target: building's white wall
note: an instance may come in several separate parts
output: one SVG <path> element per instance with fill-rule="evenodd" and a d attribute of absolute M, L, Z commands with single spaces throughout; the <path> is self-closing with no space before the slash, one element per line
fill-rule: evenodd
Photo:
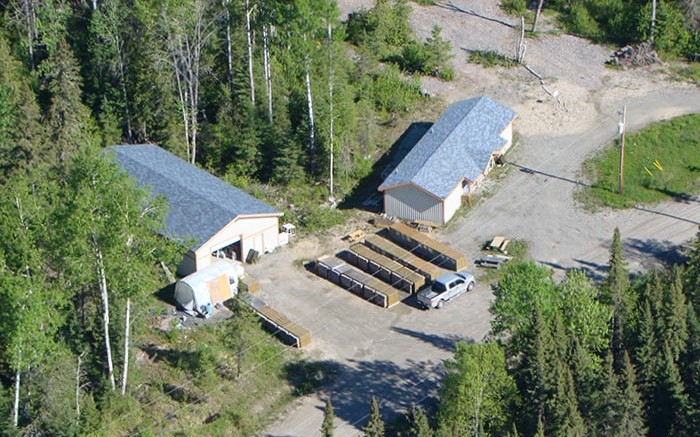
<path fill-rule="evenodd" d="M 496 156 L 503 154 L 512 146 L 513 126 L 513 121 L 501 132 L 500 136 L 507 142 L 499 151 L 495 152 Z"/>
<path fill-rule="evenodd" d="M 463 190 L 462 187 L 462 183 L 460 182 L 445 199 L 443 202 L 444 206 L 444 219 L 443 224 L 449 221 L 461 205 L 462 194 Z"/>
<path fill-rule="evenodd" d="M 212 260 L 211 253 L 219 249 L 229 245 L 237 241 L 241 241 L 241 255 L 244 261 L 251 249 L 257 250 L 261 254 L 275 249 L 278 245 L 279 221 L 277 216 L 263 216 L 261 217 L 241 217 L 231 222 L 204 244 L 200 248 L 196 253 L 196 268 L 200 269 L 205 266 L 210 264 Z"/>
<path fill-rule="evenodd" d="M 443 202 L 419 189 L 412 185 L 406 185 L 388 189 L 384 193 L 384 201 L 385 211 L 388 215 L 408 220 L 420 220 L 438 224 L 444 224 L 443 217 Z"/>

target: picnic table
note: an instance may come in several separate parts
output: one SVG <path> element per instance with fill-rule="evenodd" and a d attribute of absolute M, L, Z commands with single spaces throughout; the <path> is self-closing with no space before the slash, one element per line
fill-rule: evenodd
<path fill-rule="evenodd" d="M 487 246 L 488 249 L 498 251 L 507 254 L 507 247 L 510 242 L 511 241 L 502 236 L 495 236 Z"/>

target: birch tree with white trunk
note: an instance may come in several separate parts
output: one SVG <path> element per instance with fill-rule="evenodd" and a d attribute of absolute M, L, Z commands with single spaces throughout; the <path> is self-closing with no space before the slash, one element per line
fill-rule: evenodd
<path fill-rule="evenodd" d="M 12 414 L 11 424 L 18 428 L 21 419 L 20 400 L 23 395 L 23 372 L 33 366 L 41 364 L 49 354 L 53 346 L 53 338 L 62 317 L 56 313 L 58 291 L 49 289 L 45 274 L 44 257 L 38 240 L 46 214 L 46 207 L 43 203 L 42 197 L 34 194 L 31 189 L 31 183 L 20 176 L 4 186 L 0 196 L 0 300 L 2 304 L 0 308 L 0 344 L 4 345 L 0 353 L 0 362 L 6 363 L 12 371 L 13 391 Z"/>
<path fill-rule="evenodd" d="M 170 66 L 172 74 L 177 104 L 181 114 L 187 157 L 192 164 L 196 161 L 199 128 L 200 94 L 201 75 L 209 68 L 201 63 L 204 52 L 212 42 L 216 30 L 215 23 L 222 9 L 214 4 L 213 0 L 195 0 L 191 2 L 182 2 L 172 0 L 164 3 L 158 18 L 158 29 L 163 55 L 160 60 Z"/>

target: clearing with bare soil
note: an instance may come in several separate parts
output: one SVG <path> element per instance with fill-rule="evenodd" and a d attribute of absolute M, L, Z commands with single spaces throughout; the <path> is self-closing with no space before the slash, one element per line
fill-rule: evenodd
<path fill-rule="evenodd" d="M 693 237 L 700 223 L 700 199 L 696 197 L 623 211 L 585 211 L 575 202 L 575 192 L 581 184 L 580 166 L 586 157 L 608 144 L 617 134 L 618 111 L 626 104 L 628 131 L 638 130 L 652 122 L 687 113 L 700 112 L 700 90 L 695 86 L 671 80 L 662 64 L 635 70 L 613 70 L 603 65 L 615 48 L 596 45 L 576 37 L 548 33 L 546 19 L 537 38 L 527 40 L 526 63 L 542 76 L 549 93 L 535 76 L 523 68 L 485 68 L 468 62 L 468 50 L 494 50 L 509 56 L 516 51 L 517 30 L 498 23 L 455 11 L 445 4 L 423 7 L 412 3 L 411 26 L 423 40 L 437 23 L 443 30 L 442 36 L 453 45 L 455 80 L 446 82 L 424 77 L 423 88 L 446 104 L 473 96 L 488 95 L 513 108 L 518 114 L 515 124 L 518 139 L 502 177 L 487 184 L 492 194 L 483 197 L 479 204 L 435 236 L 463 251 L 472 262 L 482 243 L 496 234 L 528 242 L 533 259 L 552 267 L 559 276 L 568 268 L 583 268 L 595 279 L 605 274 L 612 229 L 619 226 L 630 269 L 637 271 L 679 259 L 679 245 Z M 442 360 L 450 357 L 455 340 L 480 341 L 489 331 L 490 316 L 488 308 L 493 296 L 488 284 L 480 283 L 474 291 L 447 304 L 443 310 L 425 312 L 403 303 L 389 310 L 373 306 L 312 273 L 303 263 L 348 246 L 340 237 L 359 227 L 370 229 L 366 221 L 371 215 L 363 212 L 352 222 L 321 236 L 302 237 L 248 269 L 261 281 L 263 298 L 277 309 L 312 332 L 313 343 L 307 352 L 309 359 L 332 363 L 336 377 L 323 391 L 300 399 L 267 429 L 265 436 L 318 436 L 326 397 L 332 396 L 336 417 L 335 436 L 358 436 L 367 418 L 370 397 L 375 394 L 386 419 L 393 417 L 415 403 L 429 406 L 435 402 Z M 517 20 L 502 13 L 496 1 L 453 0 L 456 6 L 513 23 Z M 372 7 L 373 0 L 340 0 L 339 5 L 344 17 L 353 10 Z"/>

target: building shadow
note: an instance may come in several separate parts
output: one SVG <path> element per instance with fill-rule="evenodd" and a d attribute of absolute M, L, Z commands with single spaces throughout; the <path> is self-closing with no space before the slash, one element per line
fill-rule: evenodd
<path fill-rule="evenodd" d="M 426 122 L 414 122 L 406 130 L 379 159 L 373 166 L 372 172 L 358 182 L 348 196 L 346 196 L 338 205 L 338 209 L 360 209 L 372 212 L 381 212 L 383 207 L 381 194 L 376 190 L 386 177 L 390 174 L 428 130 L 432 125 L 432 123 Z"/>

